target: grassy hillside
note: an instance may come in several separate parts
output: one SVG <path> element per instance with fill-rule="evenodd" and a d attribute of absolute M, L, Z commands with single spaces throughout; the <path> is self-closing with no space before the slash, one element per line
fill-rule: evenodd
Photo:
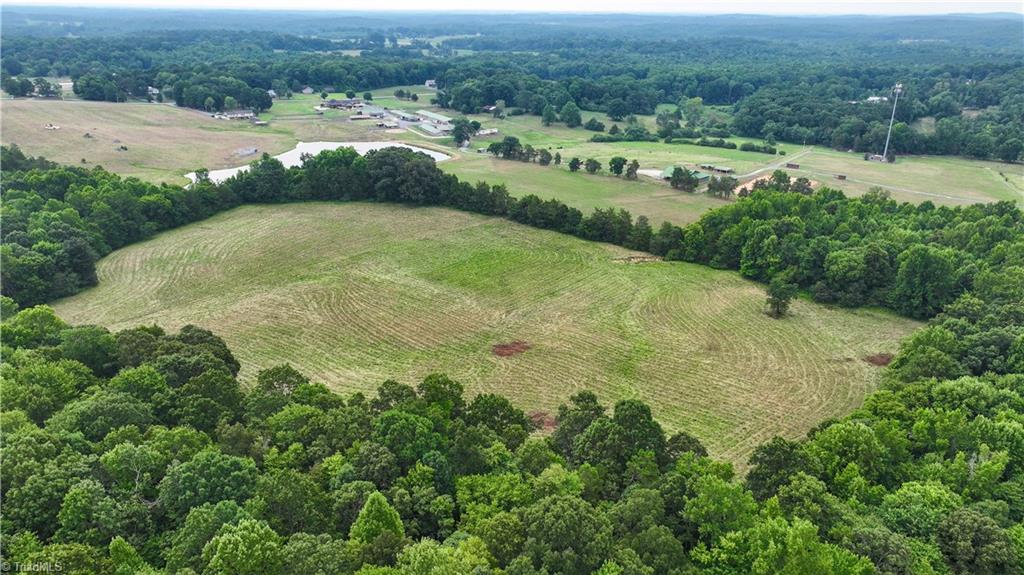
<path fill-rule="evenodd" d="M 338 389 L 372 391 L 388 376 L 410 383 L 433 371 L 444 371 L 466 383 L 469 393 L 501 391 L 525 408 L 548 413 L 577 390 L 592 389 L 608 400 L 634 396 L 650 403 L 666 426 L 695 432 L 715 455 L 742 463 L 753 447 L 775 434 L 797 437 L 822 420 L 851 411 L 875 384 L 878 371 L 862 358 L 896 349 L 896 342 L 917 324 L 870 310 L 848 311 L 796 301 L 791 318 L 773 321 L 763 313 L 764 289 L 731 273 L 680 263 L 627 263 L 629 251 L 475 215 L 441 209 L 355 204 L 297 204 L 243 207 L 115 252 L 99 263 L 100 286 L 55 304 L 56 311 L 70 323 L 98 323 L 114 328 L 155 322 L 170 329 L 192 322 L 222 334 L 243 364 L 242 378 L 252 378 L 258 369 L 289 361 L 305 373 Z"/>

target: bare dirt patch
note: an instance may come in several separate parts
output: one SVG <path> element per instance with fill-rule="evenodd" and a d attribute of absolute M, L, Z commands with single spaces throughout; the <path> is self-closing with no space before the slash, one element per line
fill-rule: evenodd
<path fill-rule="evenodd" d="M 495 344 L 492 348 L 492 353 L 497 356 L 502 357 L 506 357 L 522 353 L 531 348 L 529 343 L 517 340 L 509 343 Z"/>
<path fill-rule="evenodd" d="M 893 355 L 889 353 L 877 353 L 863 358 L 863 360 L 874 366 L 883 367 L 889 365 L 893 359 Z"/>
<path fill-rule="evenodd" d="M 549 413 L 545 411 L 532 411 L 527 415 L 536 428 L 545 431 L 553 431 L 557 426 L 557 420 Z"/>

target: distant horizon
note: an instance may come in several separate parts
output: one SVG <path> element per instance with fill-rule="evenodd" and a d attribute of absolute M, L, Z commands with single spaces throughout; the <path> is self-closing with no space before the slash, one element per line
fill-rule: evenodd
<path fill-rule="evenodd" d="M 554 8 L 545 0 L 523 0 L 519 9 L 483 9 L 472 0 L 435 0 L 429 10 L 410 0 L 378 0 L 374 9 L 341 7 L 318 0 L 289 0 L 287 7 L 275 2 L 248 2 L 244 0 L 215 0 L 201 3 L 193 0 L 157 0 L 141 3 L 137 0 L 86 0 L 72 5 L 60 0 L 41 0 L 2 5 L 3 10 L 26 8 L 171 11 L 176 10 L 256 12 L 321 12 L 367 14 L 396 12 L 434 14 L 524 14 L 603 15 L 744 16 L 822 17 L 859 16 L 863 17 L 940 16 L 1024 16 L 1024 7 L 1018 0 L 952 1 L 921 2 L 917 1 L 901 1 L 889 2 L 876 0 L 820 2 L 809 0 L 785 0 L 772 4 L 768 11 L 764 3 L 745 0 L 720 0 L 710 5 L 716 10 L 705 10 L 705 5 L 687 6 L 683 3 L 666 0 L 638 0 L 632 3 L 634 10 L 622 11 L 621 4 L 603 0 L 569 0 L 563 3 L 564 9 Z"/>

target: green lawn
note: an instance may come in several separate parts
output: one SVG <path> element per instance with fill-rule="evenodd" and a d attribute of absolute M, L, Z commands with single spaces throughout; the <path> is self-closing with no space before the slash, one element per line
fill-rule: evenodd
<path fill-rule="evenodd" d="M 875 186 L 886 188 L 897 200 L 919 203 L 928 200 L 935 203 L 956 205 L 1004 200 L 1024 205 L 1024 164 L 1010 164 L 945 156 L 899 156 L 895 164 L 863 161 L 863 154 L 841 152 L 815 146 L 811 152 L 797 160 L 802 169 L 789 172 L 817 180 L 826 185 L 842 189 L 853 195 L 858 195 Z M 847 174 L 848 180 L 844 182 L 835 179 L 835 174 Z"/>
<path fill-rule="evenodd" d="M 596 208 L 614 207 L 627 209 L 635 216 L 646 215 L 656 227 L 664 220 L 682 224 L 696 220 L 707 210 L 724 205 L 725 201 L 702 194 L 691 194 L 675 190 L 665 184 L 643 177 L 637 181 L 629 181 L 610 175 L 591 175 L 584 172 L 571 173 L 566 167 L 547 166 L 497 159 L 490 155 L 469 152 L 454 160 L 438 164 L 441 168 L 469 182 L 483 181 L 505 184 L 513 195 L 517 197 L 534 194 L 543 199 L 556 198 L 587 213 Z"/>
<path fill-rule="evenodd" d="M 850 413 L 877 384 L 879 372 L 862 358 L 873 353 L 890 352 L 918 324 L 877 311 L 832 309 L 803 301 L 794 302 L 792 317 L 777 321 L 764 314 L 764 289 L 736 274 L 683 263 L 627 263 L 620 259 L 634 252 L 504 221 L 445 209 L 362 204 L 310 203 L 243 207 L 114 252 L 98 262 L 99 286 L 54 304 L 58 314 L 71 323 L 97 323 L 115 329 L 154 322 L 170 330 L 192 322 L 223 336 L 243 365 L 241 377 L 250 382 L 258 370 L 287 361 L 311 377 L 338 390 L 372 392 L 386 377 L 412 384 L 431 372 L 446 372 L 466 384 L 468 393 L 503 392 L 526 410 L 551 413 L 572 394 L 585 388 L 597 392 L 605 402 L 634 397 L 647 401 L 670 431 L 684 429 L 696 434 L 715 455 L 742 464 L 755 446 L 777 434 L 797 438 L 822 420 Z M 530 345 L 523 354 L 500 358 L 491 351 L 493 345 L 517 341 Z"/>

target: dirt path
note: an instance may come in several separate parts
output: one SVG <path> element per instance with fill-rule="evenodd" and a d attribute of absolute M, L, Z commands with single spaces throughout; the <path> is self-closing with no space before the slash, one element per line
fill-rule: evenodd
<path fill-rule="evenodd" d="M 785 156 L 780 160 L 746 174 L 735 176 L 741 181 L 756 177 L 757 175 L 767 171 L 773 171 L 782 167 L 786 164 L 798 159 L 804 156 L 812 151 L 812 148 L 805 148 L 791 156 Z"/>

